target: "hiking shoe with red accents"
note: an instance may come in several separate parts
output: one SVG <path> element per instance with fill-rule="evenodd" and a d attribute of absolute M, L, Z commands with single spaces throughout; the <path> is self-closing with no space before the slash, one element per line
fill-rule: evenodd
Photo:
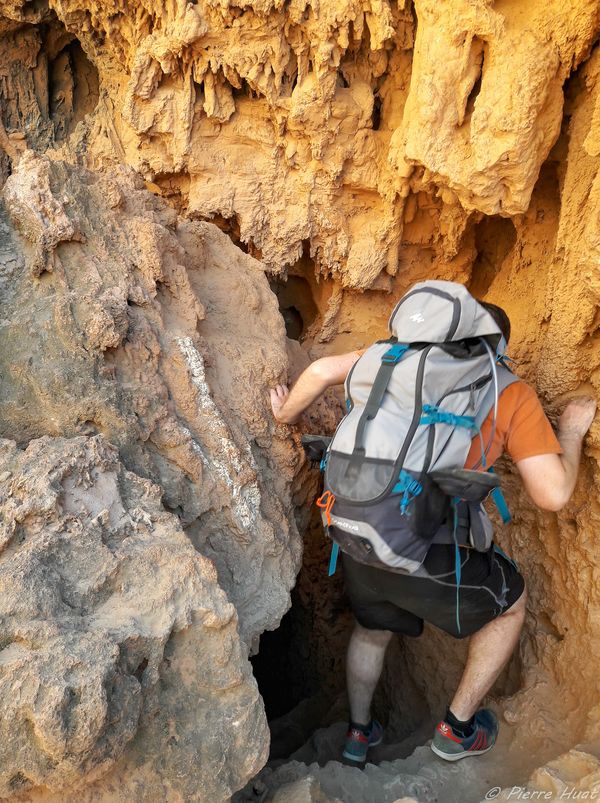
<path fill-rule="evenodd" d="M 431 746 L 432 751 L 440 757 L 448 761 L 455 761 L 468 756 L 479 755 L 487 752 L 493 747 L 497 737 L 499 726 L 496 715 L 489 709 L 480 709 L 474 716 L 474 731 L 469 737 L 461 737 L 452 729 L 451 725 L 444 721 L 439 722 L 436 728 Z"/>
<path fill-rule="evenodd" d="M 365 763 L 367 755 L 368 749 L 381 743 L 383 736 L 383 728 L 377 720 L 372 720 L 370 731 L 366 734 L 361 730 L 357 728 L 349 728 L 346 738 L 342 755 L 347 760 L 358 763 Z"/>

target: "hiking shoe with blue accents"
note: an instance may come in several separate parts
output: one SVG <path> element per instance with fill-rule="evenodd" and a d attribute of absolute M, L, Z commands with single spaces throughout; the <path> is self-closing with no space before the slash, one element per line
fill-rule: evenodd
<path fill-rule="evenodd" d="M 342 755 L 347 760 L 358 763 L 366 763 L 367 752 L 369 748 L 378 745 L 382 742 L 383 734 L 383 728 L 377 720 L 372 720 L 370 731 L 366 734 L 361 730 L 354 727 L 350 727 L 347 734 Z"/>
<path fill-rule="evenodd" d="M 499 726 L 496 715 L 489 709 L 479 709 L 474 716 L 474 731 L 469 737 L 461 737 L 452 729 L 451 725 L 444 721 L 439 722 L 436 728 L 431 746 L 432 751 L 440 757 L 448 761 L 455 761 L 468 756 L 479 755 L 487 752 L 493 747 L 497 737 Z"/>

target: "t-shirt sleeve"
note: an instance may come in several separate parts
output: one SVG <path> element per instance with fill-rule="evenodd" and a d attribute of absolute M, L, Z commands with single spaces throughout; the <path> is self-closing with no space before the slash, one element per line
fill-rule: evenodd
<path fill-rule="evenodd" d="M 562 449 L 552 427 L 534 390 L 528 385 L 523 382 L 519 382 L 519 392 L 509 427 L 506 442 L 506 450 L 514 462 L 530 457 L 546 454 L 562 454 Z"/>

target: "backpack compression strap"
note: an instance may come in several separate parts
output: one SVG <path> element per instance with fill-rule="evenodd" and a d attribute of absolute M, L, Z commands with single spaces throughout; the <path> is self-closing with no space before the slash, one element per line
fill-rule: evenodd
<path fill-rule="evenodd" d="M 381 359 L 381 363 L 372 385 L 366 404 L 357 425 L 354 445 L 351 459 L 347 471 L 349 472 L 357 467 L 364 455 L 364 436 L 367 423 L 375 418 L 378 412 L 396 364 L 400 361 L 410 346 L 406 344 L 396 342 L 384 354 Z"/>
<path fill-rule="evenodd" d="M 494 405 L 495 391 L 493 380 L 489 385 L 478 412 L 475 418 L 475 426 L 480 429 Z M 514 374 L 502 364 L 497 364 L 498 388 L 498 396 L 510 385 L 520 380 L 520 378 Z"/>

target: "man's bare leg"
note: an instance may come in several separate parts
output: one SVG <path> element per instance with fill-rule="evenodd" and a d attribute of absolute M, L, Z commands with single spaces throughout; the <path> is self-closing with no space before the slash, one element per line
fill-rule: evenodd
<path fill-rule="evenodd" d="M 371 703 L 376 686 L 382 671 L 386 648 L 392 635 L 392 631 L 365 629 L 357 622 L 349 643 L 347 657 L 347 683 L 351 717 L 352 722 L 366 726 L 371 722 Z"/>
<path fill-rule="evenodd" d="M 474 715 L 480 703 L 492 686 L 510 657 L 518 641 L 525 617 L 526 591 L 524 590 L 521 596 L 506 612 L 490 622 L 470 637 L 467 661 L 459 686 L 450 705 L 450 711 L 458 720 L 467 721 Z"/>

